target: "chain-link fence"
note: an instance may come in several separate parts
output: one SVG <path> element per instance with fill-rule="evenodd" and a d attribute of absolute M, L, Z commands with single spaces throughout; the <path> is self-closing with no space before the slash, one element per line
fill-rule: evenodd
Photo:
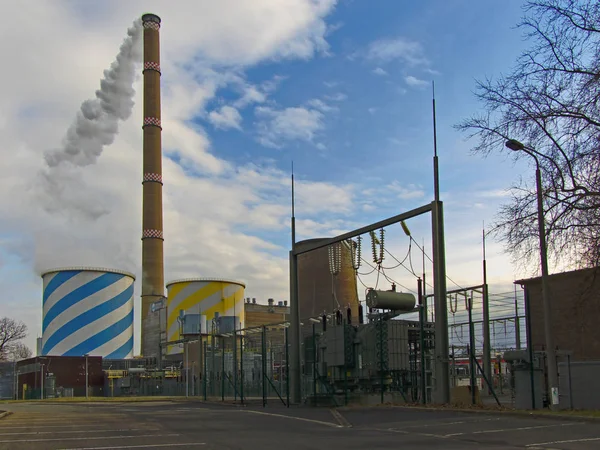
<path fill-rule="evenodd" d="M 203 341 L 203 361 L 199 394 L 208 399 L 219 399 L 243 403 L 256 402 L 266 403 L 272 401 L 280 402 L 286 405 L 289 403 L 288 369 L 289 363 L 288 324 L 282 323 L 238 330 L 222 335 L 210 335 Z"/>
<path fill-rule="evenodd" d="M 367 322 L 356 326 L 350 323 L 340 314 L 333 314 L 320 320 L 312 319 L 302 327 L 301 355 L 303 360 L 302 379 L 303 396 L 308 404 L 337 406 L 350 404 L 403 403 L 418 403 L 430 398 L 432 377 L 433 325 L 425 322 L 422 328 L 419 321 L 391 320 L 392 316 L 387 314 L 369 315 Z"/>

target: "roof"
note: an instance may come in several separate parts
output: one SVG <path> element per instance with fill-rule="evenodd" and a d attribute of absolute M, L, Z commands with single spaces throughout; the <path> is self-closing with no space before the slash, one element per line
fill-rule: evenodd
<path fill-rule="evenodd" d="M 45 271 L 41 273 L 42 278 L 43 276 L 53 273 L 71 271 L 96 272 L 114 273 L 124 275 L 133 278 L 135 281 L 135 275 L 129 272 L 124 271 L 115 269 L 105 268 L 92 267 L 82 266 L 74 266 L 72 267 L 66 267 L 51 269 Z"/>
<path fill-rule="evenodd" d="M 582 275 L 600 270 L 600 267 L 590 267 L 592 268 L 587 268 L 550 274 L 549 277 L 554 279 L 556 278 L 577 276 L 578 275 Z M 512 284 L 523 285 L 532 284 L 541 282 L 541 275 L 536 277 L 516 280 Z"/>
<path fill-rule="evenodd" d="M 189 282 L 218 282 L 241 285 L 244 289 L 247 285 L 243 282 L 231 279 L 220 278 L 208 277 L 197 277 L 195 278 L 190 278 L 178 279 L 168 282 L 166 285 L 167 289 L 170 285 Z"/>

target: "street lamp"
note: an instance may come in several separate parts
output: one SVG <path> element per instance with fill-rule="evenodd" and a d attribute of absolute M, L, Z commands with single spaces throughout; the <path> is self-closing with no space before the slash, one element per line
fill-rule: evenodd
<path fill-rule="evenodd" d="M 523 151 L 535 159 L 536 163 L 536 184 L 538 225 L 539 229 L 539 241 L 541 262 L 542 282 L 542 297 L 544 313 L 544 325 L 547 354 L 548 368 L 548 381 L 551 395 L 550 404 L 550 409 L 558 409 L 559 399 L 558 373 L 552 328 L 552 321 L 549 282 L 546 238 L 542 191 L 542 182 L 539 161 L 533 148 L 529 147 L 514 139 L 510 139 L 505 142 L 506 147 L 514 151 Z"/>

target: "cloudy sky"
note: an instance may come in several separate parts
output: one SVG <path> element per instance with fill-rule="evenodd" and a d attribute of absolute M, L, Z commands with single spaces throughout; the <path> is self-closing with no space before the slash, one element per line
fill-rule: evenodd
<path fill-rule="evenodd" d="M 246 281 L 248 297 L 288 299 L 290 168 L 293 159 L 297 182 L 297 218 L 299 239 L 335 235 L 432 201 L 432 153 L 431 80 L 436 84 L 442 198 L 445 202 L 447 273 L 459 285 L 473 285 L 481 283 L 481 233 L 483 221 L 490 224 L 511 183 L 531 168 L 515 166 L 507 153 L 483 158 L 469 154 L 470 144 L 451 126 L 479 108 L 472 95 L 475 78 L 498 75 L 509 68 L 525 42 L 514 26 L 521 14 L 520 2 L 441 0 L 414 2 L 391 0 L 205 0 L 170 2 L 147 0 L 88 2 L 34 0 L 2 3 L 4 16 L 9 18 L 0 29 L 4 67 L 0 93 L 0 140 L 3 158 L 0 234 L 0 313 L 25 321 L 30 329 L 29 346 L 41 332 L 41 271 L 53 267 L 86 265 L 118 268 L 140 274 L 141 249 L 142 101 L 141 67 L 136 74 L 133 112 L 129 119 L 119 123 L 119 134 L 94 163 L 72 171 L 61 181 L 60 196 L 68 206 L 58 208 L 39 192 L 45 152 L 60 148 L 82 102 L 93 97 L 105 69 L 109 68 L 133 20 L 148 11 L 161 15 L 164 213 L 166 279 L 195 276 L 230 277 Z M 488 242 L 489 277 L 496 290 L 504 292 L 516 276 L 529 275 L 516 272 L 499 244 Z M 397 226 L 386 234 L 388 249 L 399 258 L 406 256 L 408 240 Z M 429 216 L 407 222 L 415 239 L 431 250 Z M 400 266 L 385 273 L 414 290 L 415 278 Z M 83 203 L 104 212 L 92 221 L 70 206 Z M 376 280 L 373 275 L 361 277 L 364 283 L 374 287 Z M 421 256 L 414 251 L 413 264 L 420 264 Z"/>

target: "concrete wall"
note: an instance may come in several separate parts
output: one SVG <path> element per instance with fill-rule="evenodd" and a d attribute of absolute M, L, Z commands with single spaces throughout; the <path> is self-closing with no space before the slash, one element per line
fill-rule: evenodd
<path fill-rule="evenodd" d="M 550 276 L 550 282 L 552 309 L 552 328 L 554 332 L 556 346 L 561 350 L 573 351 L 572 361 L 587 361 L 600 360 L 600 327 L 597 322 L 600 315 L 600 268 L 594 268 L 555 274 Z M 541 293 L 541 278 L 532 279 L 515 281 L 515 283 L 525 285 L 530 303 L 531 315 L 531 330 L 533 347 L 535 351 L 545 349 L 544 326 L 544 312 Z"/>
<path fill-rule="evenodd" d="M 569 372 L 567 363 L 559 363 L 560 393 L 560 405 L 561 409 L 568 409 L 572 407 L 579 410 L 584 409 L 600 409 L 600 361 L 588 361 L 584 362 L 575 362 L 571 363 L 570 371 L 571 379 L 569 390 Z M 572 393 L 572 402 L 570 397 Z"/>

